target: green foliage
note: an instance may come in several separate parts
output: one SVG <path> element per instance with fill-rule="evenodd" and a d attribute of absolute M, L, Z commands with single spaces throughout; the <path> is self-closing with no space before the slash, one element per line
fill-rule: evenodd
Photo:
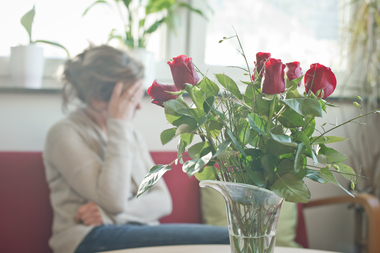
<path fill-rule="evenodd" d="M 30 44 L 39 43 L 43 43 L 48 44 L 62 48 L 66 53 L 69 59 L 70 57 L 70 55 L 68 50 L 62 45 L 58 43 L 45 40 L 37 40 L 33 41 L 32 38 L 32 26 L 36 12 L 35 10 L 35 6 L 33 6 L 33 8 L 25 14 L 22 17 L 20 21 L 22 25 L 26 30 L 28 34 L 29 38 L 29 42 Z"/>
<path fill-rule="evenodd" d="M 267 95 L 262 93 L 260 86 L 260 77 L 256 76 L 257 80 L 249 82 L 243 82 L 247 87 L 242 95 L 235 81 L 225 74 L 216 74 L 215 78 L 220 87 L 212 80 L 205 76 L 198 84 L 186 86 L 186 92 L 190 94 L 191 103 L 187 104 L 180 95 L 177 99 L 170 100 L 164 103 L 166 120 L 174 127 L 164 131 L 160 137 L 163 145 L 180 134 L 180 140 L 178 146 L 178 160 L 182 161 L 186 149 L 191 160 L 186 161 L 181 168 L 190 176 L 194 175 L 200 180 L 216 180 L 249 184 L 271 190 L 288 201 L 295 202 L 307 202 L 310 198 L 310 193 L 305 183 L 306 178 L 322 184 L 331 183 L 347 191 L 338 182 L 333 173 L 342 175 L 351 182 L 353 187 L 357 181 L 357 176 L 351 167 L 342 163 L 347 160 L 347 156 L 332 148 L 328 147 L 328 144 L 345 141 L 346 137 L 328 136 L 329 132 L 365 115 L 361 115 L 339 125 L 334 125 L 327 131 L 324 124 L 321 129 L 316 129 L 316 118 L 323 116 L 322 111 L 327 112 L 327 108 L 332 105 L 312 94 L 299 95 L 297 84 L 303 77 L 291 81 L 287 80 L 287 88 L 283 94 Z M 199 137 L 197 143 L 190 145 L 195 135 Z"/>
<path fill-rule="evenodd" d="M 85 16 L 94 6 L 105 5 L 114 10 L 116 14 L 120 16 L 120 19 L 123 24 L 124 30 L 119 31 L 115 35 L 115 28 L 111 32 L 108 40 L 117 39 L 128 47 L 131 48 L 145 48 L 150 34 L 156 32 L 158 28 L 165 24 L 169 30 L 176 31 L 176 26 L 174 21 L 179 9 L 185 9 L 198 14 L 206 18 L 203 12 L 180 0 L 149 0 L 148 2 L 139 0 L 97 0 L 87 8 L 82 15 Z"/>
<path fill-rule="evenodd" d="M 170 165 L 154 165 L 156 166 L 152 167 L 148 174 L 145 177 L 140 185 L 137 195 L 137 197 L 141 195 L 143 193 L 151 188 L 167 171 L 171 170 L 171 169 Z"/>

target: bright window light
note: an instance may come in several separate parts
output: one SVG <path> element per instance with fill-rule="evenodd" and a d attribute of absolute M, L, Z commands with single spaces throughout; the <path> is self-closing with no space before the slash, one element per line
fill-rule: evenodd
<path fill-rule="evenodd" d="M 233 26 L 241 39 L 245 52 L 251 65 L 255 59 L 256 52 L 270 52 L 273 58 L 281 59 L 285 63 L 295 61 L 301 62 L 301 66 L 306 69 L 313 63 L 318 62 L 327 66 L 338 68 L 341 63 L 341 53 L 339 48 L 340 0 L 240 0 L 208 0 L 215 13 L 209 21 L 206 36 L 205 63 L 209 65 L 244 65 L 244 60 L 237 51 L 238 45 L 235 38 L 218 44 L 222 38 L 234 35 Z"/>

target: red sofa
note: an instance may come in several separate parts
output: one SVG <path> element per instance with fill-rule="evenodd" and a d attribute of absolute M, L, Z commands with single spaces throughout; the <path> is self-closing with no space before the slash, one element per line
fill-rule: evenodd
<path fill-rule="evenodd" d="M 45 178 L 44 169 L 40 152 L 0 152 L 0 252 L 9 253 L 50 253 L 52 252 L 48 245 L 48 240 L 51 234 L 52 212 L 49 200 L 49 190 Z M 172 171 L 165 174 L 164 177 L 173 199 L 173 210 L 172 214 L 159 220 L 163 223 L 202 223 L 200 207 L 200 191 L 197 180 L 194 177 L 190 178 L 181 170 L 181 165 L 172 166 Z M 154 161 L 158 164 L 165 164 L 173 161 L 176 157 L 176 152 L 151 152 Z M 303 232 L 298 232 L 298 237 L 297 241 L 307 246 L 305 227 L 303 221 L 299 225 Z M 298 216 L 303 220 L 303 216 Z"/>

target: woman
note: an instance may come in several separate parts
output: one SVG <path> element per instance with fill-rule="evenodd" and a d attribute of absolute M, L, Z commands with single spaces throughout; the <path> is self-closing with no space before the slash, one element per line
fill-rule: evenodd
<path fill-rule="evenodd" d="M 63 94 L 65 108 L 74 97 L 80 100 L 81 106 L 67 118 L 54 125 L 49 131 L 43 155 L 47 180 L 51 191 L 50 196 L 54 214 L 53 225 L 53 234 L 49 243 L 55 253 L 95 252 L 137 247 L 182 244 L 228 243 L 228 233 L 226 228 L 186 224 L 159 225 L 158 219 L 171 213 L 172 205 L 170 195 L 163 179 L 137 199 L 136 195 L 139 184 L 153 164 L 151 157 L 140 136 L 131 123 L 135 113 L 141 106 L 141 102 L 144 92 L 142 84 L 143 68 L 140 63 L 125 53 L 108 46 L 100 46 L 87 49 L 73 59 L 66 62 L 63 75 L 64 87 Z"/>

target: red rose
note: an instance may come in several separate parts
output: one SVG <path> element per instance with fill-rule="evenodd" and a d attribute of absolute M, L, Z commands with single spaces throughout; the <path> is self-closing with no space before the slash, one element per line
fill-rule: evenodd
<path fill-rule="evenodd" d="M 165 92 L 167 91 L 174 92 L 179 91 L 175 85 L 167 85 L 159 84 L 156 79 L 148 89 L 146 94 L 150 95 L 153 100 L 152 103 L 156 104 L 163 107 L 163 102 L 165 102 L 172 99 L 176 99 L 178 96 Z"/>
<path fill-rule="evenodd" d="M 324 99 L 331 95 L 335 89 L 337 83 L 335 75 L 331 70 L 329 67 L 326 67 L 318 63 L 316 63 L 311 65 L 309 70 L 306 72 L 304 80 L 306 93 L 307 92 L 308 93 L 310 89 L 315 95 L 318 90 L 324 91 L 323 92 L 323 99 Z M 319 95 L 320 98 L 322 94 L 322 91 Z"/>
<path fill-rule="evenodd" d="M 264 67 L 264 73 L 263 78 L 261 84 L 262 93 L 267 94 L 276 94 L 283 93 L 285 90 L 285 82 L 284 73 L 285 65 L 279 59 L 269 58 L 266 63 Z"/>
<path fill-rule="evenodd" d="M 200 80 L 192 62 L 192 58 L 188 58 L 184 55 L 181 55 L 177 57 L 174 57 L 172 62 L 169 61 L 168 63 L 171 69 L 172 74 L 175 86 L 180 90 L 184 90 L 186 86 L 185 83 L 188 83 L 194 85 Z"/>
<path fill-rule="evenodd" d="M 288 78 L 290 81 L 298 78 L 302 76 L 302 69 L 299 62 L 295 61 L 296 62 L 286 63 L 286 65 L 287 69 L 286 74 Z M 299 82 L 298 85 L 299 87 L 301 84 L 301 82 Z"/>
<path fill-rule="evenodd" d="M 271 56 L 271 54 L 269 53 L 260 52 L 256 54 L 256 58 L 255 67 L 252 77 L 253 81 L 255 81 L 255 73 L 256 71 L 261 78 L 263 75 L 264 70 L 263 68 L 265 64 L 265 63 Z"/>

